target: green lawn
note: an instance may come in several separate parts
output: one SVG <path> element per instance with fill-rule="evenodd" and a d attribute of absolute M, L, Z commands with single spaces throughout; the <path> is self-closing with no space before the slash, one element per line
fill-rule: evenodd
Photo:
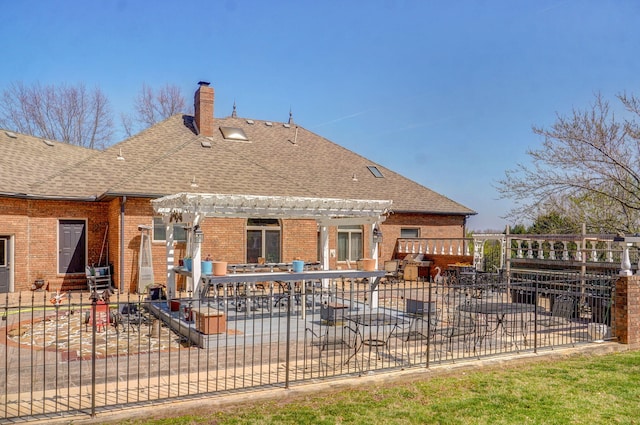
<path fill-rule="evenodd" d="M 313 396 L 302 396 L 287 403 L 269 402 L 256 402 L 253 406 L 239 410 L 229 408 L 222 411 L 208 411 L 202 406 L 190 416 L 152 420 L 132 420 L 123 422 L 130 425 L 225 424 L 640 424 L 640 352 L 624 352 L 599 356 L 580 356 L 558 361 L 543 360 L 533 363 L 495 366 L 484 369 L 468 370 L 428 378 L 422 381 L 368 386 L 355 389 L 323 392 Z"/>

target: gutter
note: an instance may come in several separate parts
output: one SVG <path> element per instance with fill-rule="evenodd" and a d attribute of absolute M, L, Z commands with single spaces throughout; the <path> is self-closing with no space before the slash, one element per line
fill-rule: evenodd
<path fill-rule="evenodd" d="M 160 198 L 168 194 L 150 193 L 133 193 L 111 192 L 106 192 L 95 198 L 98 201 L 112 200 L 116 198 Z"/>
<path fill-rule="evenodd" d="M 439 212 L 420 210 L 400 210 L 394 209 L 391 213 L 400 213 L 421 214 L 444 215 L 470 216 L 479 214 L 478 212 L 470 210 L 470 212 L 457 212 L 437 211 Z"/>
<path fill-rule="evenodd" d="M 53 196 L 39 195 L 23 193 L 18 193 L 0 192 L 0 197 L 4 197 L 24 199 L 37 200 L 46 200 L 69 201 L 77 201 L 92 202 L 98 200 L 98 197 L 94 195 L 90 196 L 79 197 L 67 196 Z"/>

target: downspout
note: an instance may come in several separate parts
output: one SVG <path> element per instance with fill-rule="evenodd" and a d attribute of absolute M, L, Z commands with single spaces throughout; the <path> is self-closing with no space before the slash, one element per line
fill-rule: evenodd
<path fill-rule="evenodd" d="M 125 212 L 126 196 L 123 196 L 121 200 L 120 217 L 120 256 L 119 279 L 119 289 L 120 295 L 124 293 L 124 240 Z"/>

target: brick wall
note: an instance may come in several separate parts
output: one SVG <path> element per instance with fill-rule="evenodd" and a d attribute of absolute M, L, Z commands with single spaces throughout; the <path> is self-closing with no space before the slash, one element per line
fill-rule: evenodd
<path fill-rule="evenodd" d="M 381 224 L 380 229 L 383 234 L 383 243 L 381 248 L 379 254 L 381 260 L 387 260 L 395 257 L 396 241 L 400 236 L 401 228 L 419 228 L 419 235 L 423 238 L 464 238 L 464 217 L 458 216 L 424 215 L 420 214 L 400 213 L 393 213 Z"/>
<path fill-rule="evenodd" d="M 7 235 L 13 238 L 15 250 L 14 278 L 16 291 L 29 290 L 35 278 L 43 278 L 53 286 L 77 284 L 83 285 L 84 273 L 72 276 L 57 274 L 58 219 L 87 219 L 87 261 L 89 265 L 98 263 L 102 251 L 102 264 L 112 263 L 114 269 L 113 280 L 115 285 L 127 292 L 137 291 L 140 238 L 139 224 L 152 225 L 153 210 L 148 198 L 127 198 L 125 205 L 124 234 L 124 264 L 120 262 L 121 206 L 122 198 L 117 198 L 107 202 L 78 202 L 0 198 L 0 235 Z M 205 237 L 202 247 L 202 255 L 212 254 L 213 259 L 236 263 L 246 262 L 246 219 L 237 218 L 206 218 L 201 224 Z M 422 237 L 463 237 L 463 218 L 398 213 L 390 216 L 381 226 L 384 236 L 379 261 L 391 258 L 402 227 L 419 227 Z M 298 258 L 311 262 L 318 260 L 318 228 L 315 220 L 282 220 L 282 261 L 289 261 Z M 154 277 L 157 282 L 166 282 L 166 242 L 156 242 L 151 245 L 154 262 Z M 175 243 L 175 263 L 186 254 L 185 243 Z M 331 227 L 329 231 L 329 244 L 331 249 L 336 249 L 337 228 Z M 369 251 L 370 228 L 365 226 L 364 235 L 365 257 Z M 334 257 L 329 260 L 330 268 L 345 268 L 346 264 L 339 264 Z M 121 270 L 125 280 L 120 282 Z"/>
<path fill-rule="evenodd" d="M 614 336 L 617 337 L 619 342 L 625 344 L 629 344 L 632 348 L 636 348 L 640 347 L 640 276 L 631 276 L 625 277 L 621 276 L 616 283 L 616 292 L 613 307 L 612 319 Z"/>
<path fill-rule="evenodd" d="M 107 223 L 105 204 L 89 202 L 51 201 L 2 198 L 0 202 L 0 234 L 12 237 L 14 252 L 14 262 L 11 266 L 14 274 L 14 291 L 30 290 L 35 279 L 44 279 L 52 288 L 78 281 L 84 281 L 84 272 L 74 275 L 58 274 L 58 224 L 60 219 L 75 219 L 86 220 L 87 242 L 87 260 L 89 264 L 98 262 Z"/>

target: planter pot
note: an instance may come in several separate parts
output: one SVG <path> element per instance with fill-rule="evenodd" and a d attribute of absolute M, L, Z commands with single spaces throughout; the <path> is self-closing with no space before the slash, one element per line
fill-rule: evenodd
<path fill-rule="evenodd" d="M 181 305 L 179 300 L 170 300 L 170 311 L 174 311 L 172 312 L 179 311 L 180 309 L 180 305 Z"/>
<path fill-rule="evenodd" d="M 213 269 L 213 275 L 216 276 L 225 276 L 227 273 L 227 262 L 219 261 L 213 261 L 212 263 Z"/>
<path fill-rule="evenodd" d="M 212 274 L 213 261 L 202 261 L 201 264 L 201 273 L 205 275 L 209 275 Z"/>
<path fill-rule="evenodd" d="M 304 268 L 304 261 L 298 260 L 294 260 L 292 264 L 292 268 L 293 272 L 299 273 L 303 272 Z"/>
<path fill-rule="evenodd" d="M 192 259 L 190 258 L 186 258 L 184 259 L 183 260 L 184 266 L 187 271 L 192 271 Z"/>
<path fill-rule="evenodd" d="M 364 271 L 375 271 L 375 259 L 365 258 L 364 258 L 360 261 L 362 261 L 362 267 Z"/>

